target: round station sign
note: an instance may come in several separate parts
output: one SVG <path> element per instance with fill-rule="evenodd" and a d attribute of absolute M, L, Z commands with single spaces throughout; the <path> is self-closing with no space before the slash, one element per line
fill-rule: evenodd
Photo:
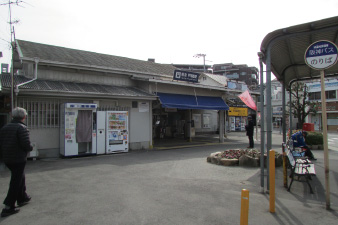
<path fill-rule="evenodd" d="M 324 70 L 336 64 L 338 57 L 338 50 L 336 45 L 330 41 L 322 40 L 323 41 L 319 41 L 315 42 L 308 47 L 305 53 L 305 63 L 310 67 L 314 69 L 320 70 Z"/>

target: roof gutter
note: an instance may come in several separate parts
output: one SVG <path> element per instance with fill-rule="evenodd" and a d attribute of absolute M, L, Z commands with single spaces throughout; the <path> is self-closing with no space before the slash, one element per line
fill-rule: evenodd
<path fill-rule="evenodd" d="M 34 77 L 33 79 L 23 83 L 19 84 L 17 84 L 14 91 L 16 96 L 18 96 L 19 92 L 19 87 L 23 86 L 24 85 L 32 82 L 36 80 L 37 80 L 37 76 L 38 64 L 40 59 L 38 58 L 34 58 L 35 66 Z"/>

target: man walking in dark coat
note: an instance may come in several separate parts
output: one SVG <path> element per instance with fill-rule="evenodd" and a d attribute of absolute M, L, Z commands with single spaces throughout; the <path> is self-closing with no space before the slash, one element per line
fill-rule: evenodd
<path fill-rule="evenodd" d="M 24 169 L 26 164 L 27 158 L 28 153 L 33 149 L 31 145 L 29 136 L 29 132 L 25 124 L 23 123 L 26 118 L 27 114 L 26 110 L 22 108 L 18 107 L 12 110 L 12 121 L 8 124 L 3 127 L 0 131 L 0 155 L 7 168 L 11 171 L 11 177 L 8 191 L 7 196 L 3 202 L 5 206 L 1 213 L 1 217 L 5 217 L 16 213 L 20 210 L 14 206 L 17 201 L 18 206 L 22 206 L 28 203 L 31 198 L 26 192 L 25 178 Z"/>
<path fill-rule="evenodd" d="M 248 148 L 254 148 L 254 142 L 253 138 L 254 132 L 254 124 L 251 116 L 248 116 L 248 123 L 245 127 L 246 131 L 246 135 L 248 136 L 249 140 L 249 144 Z"/>

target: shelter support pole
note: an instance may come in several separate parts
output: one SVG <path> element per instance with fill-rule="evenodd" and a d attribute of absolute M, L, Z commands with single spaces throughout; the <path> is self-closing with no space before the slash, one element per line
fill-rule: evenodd
<path fill-rule="evenodd" d="M 261 177 L 261 192 L 264 192 L 264 161 L 265 143 L 265 126 L 264 118 L 265 120 L 264 111 L 264 90 L 263 71 L 263 64 L 262 59 L 263 61 L 263 55 L 261 54 L 259 54 L 260 74 L 260 111 L 261 115 L 260 119 L 261 133 L 261 155 L 260 159 Z"/>
<path fill-rule="evenodd" d="M 329 167 L 328 148 L 327 128 L 327 122 L 326 105 L 325 86 L 325 82 L 324 80 L 325 74 L 324 70 L 321 70 L 321 93 L 322 113 L 322 119 L 323 131 L 324 151 L 324 158 L 325 174 L 325 178 L 326 198 L 326 209 L 329 210 L 330 208 L 330 194 L 329 175 Z"/>
<path fill-rule="evenodd" d="M 283 142 L 286 143 L 286 125 L 285 121 L 286 115 L 286 96 L 285 79 L 285 75 L 284 77 L 282 87 L 282 116 L 281 120 L 282 122 L 282 130 L 283 138 Z"/>
<path fill-rule="evenodd" d="M 153 149 L 154 142 L 153 137 L 153 112 L 152 107 L 153 109 L 152 104 L 153 104 L 151 100 L 150 104 L 149 117 L 149 127 L 150 127 L 149 131 L 150 129 L 149 134 L 149 141 L 150 141 L 149 145 L 149 149 Z"/>
<path fill-rule="evenodd" d="M 224 143 L 224 130 L 225 124 L 224 126 L 225 122 L 225 110 L 220 110 L 219 113 L 219 141 L 220 143 Z"/>
<path fill-rule="evenodd" d="M 286 120 L 285 122 L 286 114 L 286 93 L 285 80 L 285 76 L 283 76 L 282 93 L 282 111 L 283 109 L 282 116 L 282 122 L 283 144 L 282 148 L 283 152 L 283 181 L 284 187 L 288 188 L 287 171 L 287 157 L 285 153 L 286 134 Z"/>
<path fill-rule="evenodd" d="M 291 104 L 292 98 L 291 89 L 291 85 L 290 85 L 289 100 L 290 101 L 289 108 L 289 124 L 290 136 L 291 138 L 292 132 L 292 111 Z"/>
<path fill-rule="evenodd" d="M 258 128 L 257 119 L 257 115 L 258 109 L 256 109 L 255 123 L 256 127 L 256 141 L 258 141 Z M 256 96 L 255 98 L 256 102 L 256 106 L 258 106 L 258 97 Z"/>
<path fill-rule="evenodd" d="M 190 142 L 192 142 L 192 111 L 190 108 L 189 113 L 189 120 L 188 118 L 189 124 L 188 122 L 189 125 L 188 126 L 189 130 L 188 135 L 189 139 L 187 140 Z"/>
<path fill-rule="evenodd" d="M 275 151 L 273 150 L 269 150 L 269 152 L 268 156 L 267 161 L 270 161 L 270 167 L 267 169 L 271 172 L 269 173 L 271 177 L 270 178 L 270 211 L 271 213 L 275 213 Z"/>
<path fill-rule="evenodd" d="M 271 93 L 271 51 L 269 47 L 267 51 L 266 68 L 266 101 L 267 107 L 266 105 L 267 113 L 266 118 L 267 142 L 267 150 L 266 154 L 268 155 L 268 151 L 271 149 L 272 143 L 272 120 Z M 269 190 L 269 170 L 267 170 L 267 190 Z M 267 168 L 269 168 L 269 160 L 267 160 Z"/>

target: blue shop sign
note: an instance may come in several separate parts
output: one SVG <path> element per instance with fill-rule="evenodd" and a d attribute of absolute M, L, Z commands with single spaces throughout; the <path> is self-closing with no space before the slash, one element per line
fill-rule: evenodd
<path fill-rule="evenodd" d="M 174 73 L 173 81 L 174 80 L 176 80 L 190 82 L 198 83 L 198 79 L 200 74 L 199 73 L 195 73 L 186 71 L 179 70 L 175 70 Z"/>

